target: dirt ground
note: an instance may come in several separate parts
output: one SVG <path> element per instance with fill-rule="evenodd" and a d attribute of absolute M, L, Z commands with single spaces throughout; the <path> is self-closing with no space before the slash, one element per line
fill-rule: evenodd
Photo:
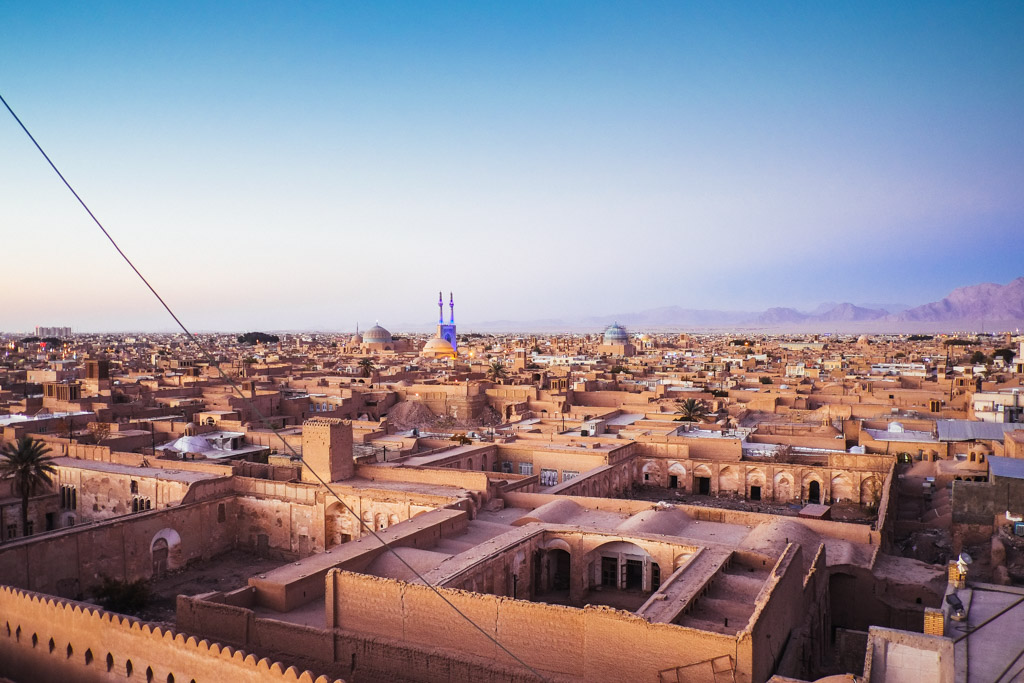
<path fill-rule="evenodd" d="M 1005 547 L 1006 553 L 1006 565 L 1010 578 L 1015 585 L 1020 585 L 1024 584 L 1024 538 L 1013 535 L 1010 531 L 1008 527 L 1001 527 L 998 533 L 998 537 Z"/>
<path fill-rule="evenodd" d="M 922 488 L 927 476 L 932 472 L 923 466 L 929 463 L 919 463 L 915 467 L 899 466 L 896 496 L 893 502 L 897 507 L 894 529 L 894 551 L 901 556 L 915 559 L 931 564 L 944 565 L 950 559 L 953 545 L 951 531 L 950 492 L 948 488 L 939 489 L 930 495 L 925 495 Z"/>
<path fill-rule="evenodd" d="M 173 625 L 175 620 L 176 599 L 179 594 L 188 596 L 215 591 L 229 591 L 247 585 L 248 578 L 283 565 L 283 561 L 259 557 L 241 550 L 233 550 L 202 562 L 194 563 L 183 569 L 170 573 L 162 579 L 150 581 L 152 599 L 148 607 L 140 613 L 133 615 L 148 621 Z"/>
<path fill-rule="evenodd" d="M 477 419 L 453 418 L 446 415 L 435 415 L 429 408 L 417 401 L 403 401 L 392 406 L 387 415 L 389 423 L 401 431 L 417 428 L 426 431 L 465 431 L 500 425 L 502 421 L 501 416 L 490 406 L 485 407 Z"/>

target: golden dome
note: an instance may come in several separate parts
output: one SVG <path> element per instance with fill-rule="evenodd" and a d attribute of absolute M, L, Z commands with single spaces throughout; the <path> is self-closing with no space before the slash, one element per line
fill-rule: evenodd
<path fill-rule="evenodd" d="M 456 358 L 456 352 L 450 343 L 446 340 L 440 337 L 434 337 L 427 342 L 421 351 L 421 356 L 425 356 L 437 358 L 446 357 Z"/>

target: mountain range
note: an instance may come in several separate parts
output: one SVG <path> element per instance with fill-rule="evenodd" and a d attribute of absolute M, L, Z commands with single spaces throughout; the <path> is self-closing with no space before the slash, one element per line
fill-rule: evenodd
<path fill-rule="evenodd" d="M 1024 326 L 1024 276 L 1004 285 L 987 283 L 958 288 L 941 300 L 914 307 L 898 304 L 861 304 L 828 302 L 811 311 L 803 312 L 793 308 L 775 307 L 762 311 L 726 311 L 668 306 L 618 314 L 526 321 L 496 320 L 484 322 L 471 326 L 480 331 L 598 331 L 614 321 L 635 329 L 658 330 L 701 329 L 744 329 L 770 331 L 876 332 L 931 331 L 962 329 L 998 331 Z"/>

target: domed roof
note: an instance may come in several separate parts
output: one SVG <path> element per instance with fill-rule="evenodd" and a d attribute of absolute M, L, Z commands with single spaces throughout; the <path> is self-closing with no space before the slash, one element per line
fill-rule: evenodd
<path fill-rule="evenodd" d="M 433 337 L 426 343 L 421 352 L 421 355 L 438 357 L 441 356 L 449 356 L 454 357 L 456 354 L 451 344 L 446 340 L 440 337 Z"/>
<path fill-rule="evenodd" d="M 392 342 L 392 336 L 390 332 L 377 324 L 376 324 L 363 334 L 363 341 L 366 343 L 388 343 Z"/>
<path fill-rule="evenodd" d="M 621 345 L 629 343 L 629 336 L 626 330 L 616 322 L 605 330 L 603 340 L 604 345 Z"/>

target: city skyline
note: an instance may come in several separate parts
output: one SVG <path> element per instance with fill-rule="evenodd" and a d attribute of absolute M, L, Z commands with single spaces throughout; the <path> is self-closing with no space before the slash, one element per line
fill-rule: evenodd
<path fill-rule="evenodd" d="M 139 7 L 110 3 L 49 10 L 41 6 L 9 7 L 0 26 L 0 88 L 14 109 L 125 250 L 191 328 L 199 330 L 293 329 L 346 330 L 375 320 L 430 324 L 432 290 L 456 291 L 464 323 L 598 315 L 676 305 L 696 309 L 755 310 L 784 305 L 808 311 L 824 301 L 927 303 L 957 287 L 1020 277 L 1024 135 L 1016 124 L 1024 110 L 1024 10 L 1012 3 L 986 5 L 986 11 L 928 5 L 778 8 L 589 4 L 470 8 L 454 5 L 276 8 L 270 5 Z M 116 255 L 9 116 L 0 127 L 0 216 L 8 255 L 1 303 L 5 331 L 66 324 L 78 330 L 171 330 L 173 323 Z"/>

